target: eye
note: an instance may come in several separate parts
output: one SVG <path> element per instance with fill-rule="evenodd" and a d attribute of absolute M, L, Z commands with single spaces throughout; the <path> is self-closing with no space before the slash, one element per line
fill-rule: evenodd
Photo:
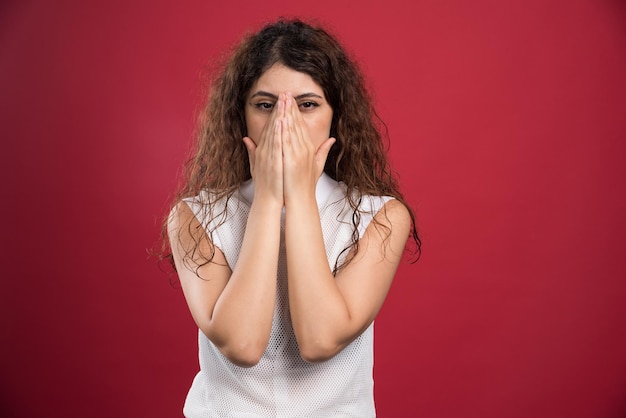
<path fill-rule="evenodd" d="M 303 110 L 311 110 L 317 107 L 319 107 L 319 104 L 315 102 L 311 101 L 304 101 L 306 102 L 299 103 L 299 107 Z"/>
<path fill-rule="evenodd" d="M 254 103 L 253 106 L 258 109 L 264 111 L 269 111 L 271 112 L 274 106 L 274 103 L 268 102 L 261 102 L 257 103 Z"/>

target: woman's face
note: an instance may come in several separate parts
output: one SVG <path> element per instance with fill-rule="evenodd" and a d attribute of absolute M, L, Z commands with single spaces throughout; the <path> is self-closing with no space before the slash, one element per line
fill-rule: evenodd
<path fill-rule="evenodd" d="M 322 89 L 308 74 L 299 72 L 277 63 L 264 72 L 253 85 L 246 99 L 245 114 L 247 134 L 257 145 L 261 134 L 278 98 L 280 93 L 291 93 L 297 103 L 305 125 L 305 130 L 316 149 L 320 146 L 322 142 L 329 138 L 332 120 L 333 111 L 326 99 Z"/>

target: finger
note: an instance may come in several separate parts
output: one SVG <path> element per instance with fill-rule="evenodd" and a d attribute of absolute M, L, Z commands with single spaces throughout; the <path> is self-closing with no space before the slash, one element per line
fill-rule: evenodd
<path fill-rule="evenodd" d="M 326 141 L 322 142 L 322 143 L 315 154 L 315 158 L 320 158 L 326 161 L 326 157 L 328 157 L 328 153 L 330 152 L 330 149 L 337 140 L 335 138 L 331 137 L 326 140 Z"/>
<path fill-rule="evenodd" d="M 285 98 L 285 104 L 283 122 L 283 137 L 282 135 L 283 144 L 289 147 L 293 145 L 295 140 L 298 140 L 295 136 L 296 133 L 293 121 L 293 107 L 294 100 L 290 93 L 286 93 Z"/>
<path fill-rule="evenodd" d="M 286 110 L 285 112 L 288 125 L 289 137 L 289 141 L 291 145 L 298 146 L 303 146 L 304 142 L 303 134 L 298 118 L 300 116 L 297 102 L 290 93 L 288 93 Z"/>
<path fill-rule="evenodd" d="M 249 152 L 253 152 L 256 150 L 257 146 L 253 139 L 247 136 L 243 138 L 243 140 L 244 144 Z"/>
<path fill-rule="evenodd" d="M 279 159 L 277 160 L 282 160 L 282 140 L 283 132 L 282 119 L 279 118 L 274 121 L 274 128 L 272 137 L 271 141 L 270 152 L 270 158 L 274 160 Z"/>
<path fill-rule="evenodd" d="M 282 94 L 281 94 L 276 102 L 272 111 L 269 116 L 261 133 L 261 137 L 259 142 L 259 146 L 263 146 L 266 142 L 274 136 L 274 131 L 276 127 L 276 120 L 280 118 L 284 112 L 284 102 L 285 101 L 281 100 Z"/>
<path fill-rule="evenodd" d="M 250 167 L 251 171 L 253 170 L 254 166 L 255 154 L 257 146 L 255 142 L 249 137 L 245 137 L 244 136 L 243 141 L 248 153 L 250 163 Z"/>
<path fill-rule="evenodd" d="M 336 141 L 335 137 L 330 137 L 321 144 L 316 153 L 315 158 L 319 169 L 320 165 L 323 170 L 327 157 L 332 146 Z"/>
<path fill-rule="evenodd" d="M 287 101 L 287 94 L 283 93 L 282 92 L 279 96 L 278 107 L 278 116 L 276 117 L 282 118 L 286 117 L 285 116 L 285 112 Z"/>
<path fill-rule="evenodd" d="M 293 103 L 292 113 L 294 130 L 296 136 L 300 144 L 304 146 L 310 145 L 308 140 L 309 138 L 306 131 L 306 125 L 302 114 L 297 103 L 294 98 Z"/>

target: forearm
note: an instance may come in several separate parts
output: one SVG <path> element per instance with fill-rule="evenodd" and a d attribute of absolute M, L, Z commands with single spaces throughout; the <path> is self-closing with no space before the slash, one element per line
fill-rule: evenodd
<path fill-rule="evenodd" d="M 230 358 L 242 358 L 243 363 L 253 363 L 264 351 L 269 340 L 275 302 L 277 265 L 280 240 L 280 226 L 281 206 L 264 204 L 265 202 L 257 201 L 252 204 L 247 223 L 246 229 L 238 259 L 227 284 L 215 305 L 210 324 L 213 342 Z"/>
<path fill-rule="evenodd" d="M 347 304 L 333 276 L 327 260 L 317 205 L 314 198 L 307 199 L 294 199 L 293 202 L 286 201 L 286 216 L 285 237 L 286 243 L 290 309 L 293 327 L 303 358 L 311 360 L 331 357 L 348 343 L 347 339 L 351 317 Z"/>

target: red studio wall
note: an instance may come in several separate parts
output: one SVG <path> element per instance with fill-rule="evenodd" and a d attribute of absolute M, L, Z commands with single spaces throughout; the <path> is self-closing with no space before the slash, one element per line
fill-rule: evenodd
<path fill-rule="evenodd" d="M 624 266 L 626 109 L 626 5 L 618 0 L 478 1 L 254 2 L 55 1 L 4 1 L 0 7 L 0 109 L 4 269 L 0 297 L 0 415 L 6 417 L 180 417 L 184 396 L 197 369 L 195 328 L 180 292 L 146 252 L 159 240 L 160 225 L 192 137 L 196 112 L 202 101 L 201 72 L 246 31 L 278 16 L 301 16 L 323 23 L 342 40 L 366 72 L 380 114 L 389 127 L 390 155 L 408 201 L 415 207 L 424 243 L 423 258 L 416 264 L 403 263 L 376 325 L 375 393 L 379 417 L 626 417 L 626 270 Z"/>

